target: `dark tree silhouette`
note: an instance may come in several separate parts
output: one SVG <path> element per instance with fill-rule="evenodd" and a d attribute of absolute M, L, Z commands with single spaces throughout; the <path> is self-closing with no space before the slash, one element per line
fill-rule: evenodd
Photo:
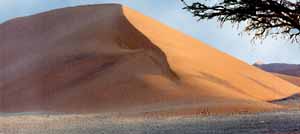
<path fill-rule="evenodd" d="M 230 22 L 234 24 L 239 24 L 244 21 L 246 25 L 244 31 L 248 33 L 254 33 L 254 39 L 264 39 L 269 36 L 276 37 L 280 35 L 283 37 L 299 43 L 300 29 L 300 0 L 223 0 L 220 2 L 214 4 L 216 5 L 209 5 L 199 1 L 197 2 L 188 3 L 184 0 L 180 0 L 185 4 L 184 10 L 185 9 L 189 11 L 196 17 L 200 20 L 207 19 L 213 19 L 215 18 L 219 21 L 221 25 L 225 22 Z"/>

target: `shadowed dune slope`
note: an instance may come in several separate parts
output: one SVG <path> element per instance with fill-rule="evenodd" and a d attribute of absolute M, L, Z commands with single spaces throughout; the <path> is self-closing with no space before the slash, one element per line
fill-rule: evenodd
<path fill-rule="evenodd" d="M 0 24 L 0 112 L 44 111 L 65 112 L 102 112 L 141 111 L 178 111 L 190 113 L 209 112 L 230 112 L 266 110 L 280 107 L 265 101 L 283 98 L 299 92 L 298 87 L 272 75 L 238 60 L 188 36 L 166 26 L 129 8 L 114 4 L 107 4 L 103 5 L 84 6 L 61 9 L 26 17 L 19 18 Z"/>

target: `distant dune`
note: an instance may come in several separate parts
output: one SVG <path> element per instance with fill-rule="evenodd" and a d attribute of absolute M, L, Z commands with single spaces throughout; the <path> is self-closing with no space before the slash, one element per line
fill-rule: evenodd
<path fill-rule="evenodd" d="M 300 65 L 295 64 L 291 64 L 277 63 L 274 63 L 270 64 L 254 64 L 254 66 L 258 67 L 266 71 L 276 73 L 288 75 L 295 76 L 299 76 L 300 78 Z"/>
<path fill-rule="evenodd" d="M 30 112 L 34 111 L 69 112 L 141 112 L 166 113 L 171 112 L 182 114 L 220 113 L 269 110 L 282 107 L 266 102 L 287 97 L 300 91 L 298 87 L 259 69 L 236 59 L 184 34 L 166 26 L 129 8 L 115 4 L 84 6 L 61 9 L 26 17 L 11 20 L 0 25 L 0 108 L 0 112 Z"/>

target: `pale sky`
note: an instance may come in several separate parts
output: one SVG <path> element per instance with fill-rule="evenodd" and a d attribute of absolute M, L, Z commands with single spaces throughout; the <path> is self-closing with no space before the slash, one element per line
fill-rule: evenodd
<path fill-rule="evenodd" d="M 194 37 L 214 47 L 239 59 L 251 64 L 258 60 L 267 63 L 273 63 L 275 62 L 300 64 L 300 44 L 292 44 L 290 41 L 278 39 L 265 39 L 262 43 L 258 40 L 256 44 L 251 43 L 251 38 L 245 34 L 241 36 L 237 34 L 243 29 L 233 28 L 231 24 L 226 24 L 221 29 L 215 20 L 197 22 L 195 17 L 194 19 L 191 14 L 181 9 L 183 6 L 180 0 L 0 0 L 0 23 L 4 22 L 10 19 L 21 16 L 26 16 L 59 8 L 81 5 L 91 4 L 110 3 L 119 3 L 130 7 L 167 25 Z"/>

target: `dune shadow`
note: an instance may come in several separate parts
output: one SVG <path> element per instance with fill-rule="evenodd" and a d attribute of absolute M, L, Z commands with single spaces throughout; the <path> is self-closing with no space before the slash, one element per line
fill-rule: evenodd
<path fill-rule="evenodd" d="M 290 96 L 283 98 L 275 100 L 268 101 L 268 102 L 278 104 L 287 105 L 291 105 L 296 104 L 300 105 L 300 93 L 295 93 L 297 94 L 294 94 Z"/>
<path fill-rule="evenodd" d="M 178 80 L 179 76 L 172 69 L 168 61 L 167 56 L 163 50 L 162 50 L 154 43 L 143 33 L 132 24 L 125 14 L 122 5 L 118 5 L 121 13 L 122 15 L 120 19 L 121 24 L 117 25 L 120 27 L 118 27 L 121 32 L 118 34 L 120 34 L 117 40 L 120 47 L 124 49 L 135 49 L 140 50 L 140 49 L 144 50 L 143 52 L 159 67 L 163 70 L 161 71 L 166 74 L 170 79 L 174 80 Z"/>
<path fill-rule="evenodd" d="M 20 78 L 9 79 L 3 76 L 7 82 L 3 83 L 0 88 L 0 112 L 29 112 L 34 111 L 77 112 L 83 109 L 90 112 L 105 110 L 115 106 L 120 108 L 123 103 L 126 108 L 130 102 L 131 106 L 155 103 L 161 101 L 170 101 L 162 94 L 156 96 L 149 90 L 134 90 L 134 88 L 150 88 L 145 81 L 133 81 L 136 83 L 128 85 L 128 91 L 124 91 L 122 87 L 113 88 L 104 86 L 109 82 L 105 82 L 108 78 L 109 74 L 117 66 L 123 64 L 122 58 L 130 58 L 136 56 L 145 56 L 142 58 L 154 62 L 147 66 L 156 67 L 158 71 L 151 69 L 147 69 L 143 70 L 142 65 L 142 73 L 156 73 L 159 75 L 163 75 L 175 82 L 179 81 L 179 76 L 173 71 L 168 61 L 167 56 L 161 49 L 131 23 L 125 15 L 121 5 L 104 5 L 107 6 L 114 6 L 113 17 L 114 24 L 108 24 L 113 32 L 116 36 L 110 45 L 118 44 L 120 49 L 129 50 L 139 50 L 131 53 L 123 53 L 105 57 L 100 54 L 91 53 L 91 51 L 87 51 L 69 56 L 65 57 L 59 56 L 53 58 L 52 60 L 46 59 L 40 63 L 41 67 L 31 70 L 30 77 L 27 75 L 20 75 Z M 75 29 L 73 33 L 63 38 L 64 40 L 60 42 L 50 42 L 48 45 L 52 43 L 57 43 L 56 48 L 50 46 L 48 51 L 60 50 L 60 47 L 80 48 L 87 44 L 86 40 L 99 39 L 105 38 L 95 35 L 99 32 L 106 26 L 100 26 L 89 24 Z M 65 12 L 71 12 L 73 8 L 82 8 L 83 12 L 92 8 L 101 10 L 103 5 L 95 5 L 93 6 L 84 6 L 61 9 L 51 11 L 53 16 Z M 55 17 L 51 18 L 52 15 L 35 15 L 22 18 L 30 20 L 31 19 L 39 21 L 39 23 L 47 23 L 43 20 L 49 20 L 56 22 Z M 91 89 L 77 88 L 86 86 L 100 78 L 99 84 L 104 84 Z M 131 68 L 128 76 L 123 77 L 135 77 L 134 73 L 140 73 Z M 99 16 L 95 22 L 96 24 L 108 18 Z M 115 98 L 104 100 L 108 96 L 116 97 L 115 96 L 126 98 L 126 100 Z M 120 85 L 125 83 L 117 83 L 120 81 L 110 81 L 110 85 Z M 110 89 L 106 95 L 103 95 L 104 88 Z M 31 32 L 40 32 L 33 28 Z M 132 53 L 142 54 L 131 56 Z M 106 43 L 93 45 L 108 45 Z M 116 96 L 113 92 L 113 91 L 118 91 Z M 108 108 L 107 104 L 114 105 Z M 77 17 L 76 14 L 71 14 L 75 16 L 73 19 Z M 64 23 L 63 19 L 58 21 Z M 134 58 L 131 62 L 135 64 Z M 117 70 L 125 72 L 127 70 Z M 137 82 L 139 86 L 134 86 Z M 84 35 L 82 37 L 76 34 Z M 2 44 L 6 46 L 11 44 Z M 38 44 L 32 44 L 34 47 Z M 43 18 L 51 16 L 47 19 Z M 31 37 L 33 39 L 39 37 Z M 25 29 L 24 33 L 28 32 Z M 89 19 L 88 17 L 82 19 Z M 108 37 L 111 35 L 104 35 Z"/>

